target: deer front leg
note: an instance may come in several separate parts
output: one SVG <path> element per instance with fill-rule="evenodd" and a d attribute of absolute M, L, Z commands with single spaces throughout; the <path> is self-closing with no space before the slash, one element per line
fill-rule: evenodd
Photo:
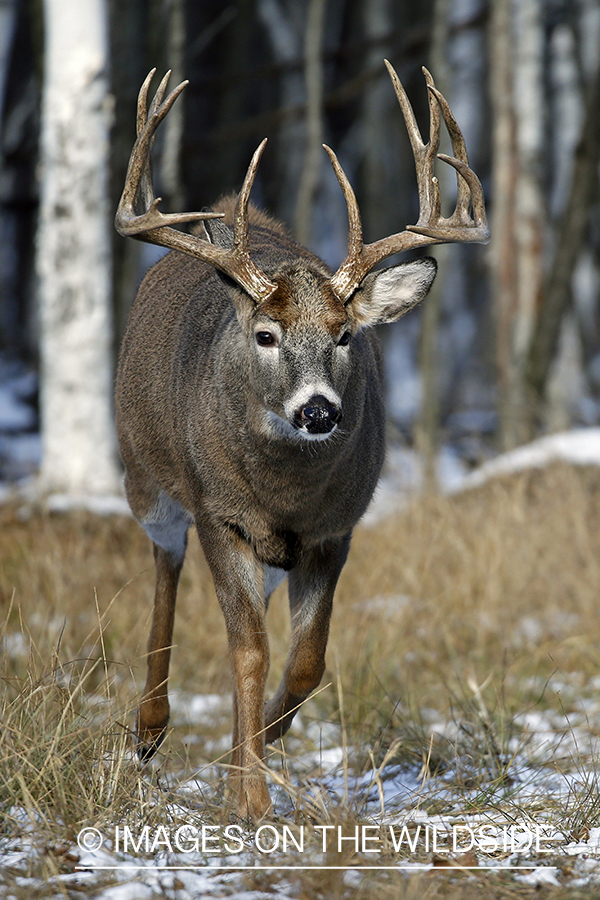
<path fill-rule="evenodd" d="M 298 707 L 319 684 L 325 669 L 325 653 L 327 644 L 334 591 L 347 556 L 350 543 L 350 534 L 338 541 L 332 540 L 309 550 L 304 553 L 300 564 L 288 574 L 292 632 L 290 646 L 282 680 L 274 696 L 265 706 L 266 741 L 271 742 L 282 736 L 289 729 Z"/>
<path fill-rule="evenodd" d="M 147 646 L 147 679 L 138 711 L 137 726 L 137 751 L 140 758 L 145 760 L 153 756 L 165 735 L 169 717 L 168 684 L 168 675 L 172 643 L 175 608 L 178 582 L 184 558 L 178 559 L 154 543 L 154 553 L 156 572 L 156 584 L 152 624 Z"/>
<path fill-rule="evenodd" d="M 262 818 L 269 810 L 271 805 L 263 765 L 265 754 L 264 721 L 264 693 L 269 664 L 269 652 L 265 621 L 266 604 L 262 595 L 262 568 L 249 545 L 236 535 L 217 526 L 197 519 L 199 536 L 212 573 L 219 602 L 225 618 L 233 680 L 233 747 L 229 784 L 236 797 L 236 811 L 241 817 Z"/>
<path fill-rule="evenodd" d="M 246 605 L 239 619 L 241 604 L 221 603 L 226 620 L 234 687 L 232 753 L 229 783 L 236 797 L 236 811 L 241 816 L 260 820 L 269 810 L 271 805 L 265 775 L 261 765 L 265 755 L 264 714 L 264 693 L 269 664 L 269 652 L 264 617 Z"/>

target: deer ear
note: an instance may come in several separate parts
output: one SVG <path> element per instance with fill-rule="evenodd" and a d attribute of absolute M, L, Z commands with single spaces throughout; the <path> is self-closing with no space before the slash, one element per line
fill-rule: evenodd
<path fill-rule="evenodd" d="M 227 274 L 215 269 L 218 278 L 227 285 L 230 298 L 236 309 L 239 321 L 243 328 L 248 328 L 250 314 L 256 309 L 256 303 L 248 293 Z M 232 250 L 234 243 L 234 230 L 218 219 L 210 219 L 202 222 L 207 241 L 226 250 Z"/>
<path fill-rule="evenodd" d="M 437 263 L 432 257 L 427 257 L 401 264 L 383 270 L 370 273 L 365 277 L 347 305 L 350 315 L 359 327 L 387 323 L 397 320 L 416 305 L 425 297 L 433 282 L 437 271 Z"/>
<path fill-rule="evenodd" d="M 207 239 L 216 246 L 229 250 L 233 248 L 234 242 L 234 235 L 232 230 L 219 219 L 213 219 L 203 221 L 204 229 Z"/>

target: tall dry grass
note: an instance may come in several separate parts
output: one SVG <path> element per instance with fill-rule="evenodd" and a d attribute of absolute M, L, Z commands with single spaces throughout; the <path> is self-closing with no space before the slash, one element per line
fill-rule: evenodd
<path fill-rule="evenodd" d="M 302 723 L 335 723 L 348 746 L 355 749 L 352 765 L 379 765 L 385 759 L 414 761 L 430 772 L 451 765 L 458 748 L 452 742 L 431 738 L 431 721 L 454 722 L 486 784 L 501 783 L 510 760 L 509 743 L 518 732 L 515 718 L 530 710 L 551 710 L 567 718 L 597 691 L 600 641 L 600 618 L 596 610 L 600 580 L 600 472 L 561 465 L 496 481 L 455 497 L 423 496 L 373 529 L 358 528 L 337 592 L 324 683 L 332 683 L 302 709 Z M 0 511 L 0 615 L 5 649 L 0 694 L 4 727 L 0 738 L 0 806 L 4 811 L 3 830 L 16 826 L 7 810 L 25 808 L 37 822 L 47 823 L 46 843 L 59 826 L 65 840 L 83 823 L 107 821 L 153 808 L 160 819 L 168 795 L 134 765 L 128 751 L 136 694 L 143 681 L 153 586 L 152 557 L 148 540 L 134 520 L 74 513 L 62 516 L 4 506 Z M 172 691 L 228 693 L 230 687 L 225 631 L 209 574 L 196 540 L 192 538 L 179 594 L 171 682 Z M 165 748 L 176 772 L 209 762 L 230 725 L 225 719 L 194 744 L 186 741 L 190 724 L 177 724 Z M 268 617 L 272 651 L 271 688 L 278 682 L 290 634 L 284 587 L 274 595 Z M 584 834 L 600 815 L 597 785 L 590 781 L 588 793 L 572 804 L 573 828 Z M 332 875 L 329 896 L 348 896 L 348 884 Z M 419 896 L 454 896 L 450 881 L 441 895 L 438 881 Z M 387 876 L 377 881 L 379 895 L 398 896 Z M 311 886 L 308 872 L 303 890 L 313 897 L 323 888 Z M 374 896 L 365 878 L 355 896 Z M 278 767 L 284 778 L 287 766 L 294 782 L 293 758 Z M 292 731 L 286 744 L 292 753 L 299 739 Z M 590 734 L 598 730 L 598 721 L 589 720 Z M 404 884 L 407 898 L 417 889 Z"/>
<path fill-rule="evenodd" d="M 426 706 L 447 715 L 470 691 L 467 682 L 485 685 L 485 701 L 509 714 L 529 703 L 553 703 L 552 692 L 539 689 L 557 673 L 578 688 L 592 680 L 600 665 L 600 618 L 597 613 L 600 578 L 600 475 L 595 471 L 558 466 L 492 482 L 480 489 L 451 497 L 418 497 L 409 507 L 371 529 L 358 528 L 336 593 L 325 681 L 344 684 L 347 722 L 373 723 L 375 734 L 391 715 L 414 714 Z M 47 661 L 59 645 L 63 659 L 100 659 L 99 622 L 114 681 L 142 684 L 153 591 L 153 567 L 149 541 L 134 520 L 96 517 L 87 514 L 51 515 L 38 512 L 26 518 L 17 508 L 0 508 L 0 615 L 9 636 L 22 632 L 37 658 Z M 230 690 L 225 630 L 209 572 L 193 533 L 178 600 L 171 681 L 173 689 L 200 693 Z M 273 598 L 268 618 L 272 653 L 270 684 L 275 687 L 283 666 L 290 632 L 284 585 Z M 313 705 L 317 714 L 327 716 L 338 710 L 337 689 L 322 692 Z M 7 658 L 8 672 L 18 675 L 27 671 L 27 656 L 15 654 Z M 86 690 L 91 692 L 105 676 L 101 665 L 88 675 Z"/>

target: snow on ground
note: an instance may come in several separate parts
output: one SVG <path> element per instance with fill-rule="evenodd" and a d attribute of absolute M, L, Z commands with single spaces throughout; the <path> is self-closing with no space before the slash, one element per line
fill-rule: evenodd
<path fill-rule="evenodd" d="M 305 816 L 298 815 L 297 800 L 277 781 L 277 761 L 270 765 L 276 771 L 271 790 L 275 815 L 257 826 L 233 820 L 219 824 L 203 815 L 203 798 L 210 789 L 204 772 L 193 777 L 183 773 L 165 785 L 171 799 L 163 825 L 118 822 L 99 833 L 91 824 L 80 832 L 73 844 L 55 851 L 68 862 L 67 873 L 53 877 L 58 894 L 69 889 L 103 900 L 141 900 L 168 895 L 175 900 L 204 896 L 257 900 L 274 896 L 248 887 L 247 872 L 277 871 L 277 896 L 293 898 L 300 895 L 291 874 L 299 870 L 347 865 L 349 851 L 353 851 L 349 882 L 386 868 L 402 873 L 422 872 L 442 864 L 511 871 L 516 879 L 533 886 L 549 884 L 578 886 L 600 884 L 600 828 L 591 827 L 574 838 L 568 816 L 557 810 L 576 809 L 576 797 L 597 788 L 592 756 L 581 752 L 589 743 L 589 705 L 576 725 L 572 716 L 561 722 L 556 713 L 531 712 L 525 724 L 530 743 L 523 740 L 508 748 L 505 777 L 474 778 L 470 788 L 462 775 L 473 762 L 456 747 L 456 765 L 430 778 L 418 766 L 390 763 L 355 769 L 353 747 L 343 752 L 337 727 L 299 720 L 297 740 L 311 739 L 316 749 L 287 758 L 288 775 L 301 794 Z M 49 850 L 37 844 L 29 813 L 24 810 L 9 812 L 24 823 L 20 839 L 0 837 L 0 898 L 11 897 L 10 881 L 33 891 L 41 885 L 30 874 L 32 861 Z M 192 728 L 221 711 L 228 697 L 174 695 L 174 715 Z M 570 733 L 577 763 L 568 765 L 562 735 Z M 455 725 L 437 723 L 449 740 L 457 740 Z M 318 815 L 324 804 L 341 815 Z M 599 704 L 594 700 L 594 714 L 600 714 Z"/>
<path fill-rule="evenodd" d="M 469 470 L 456 451 L 450 446 L 443 446 L 438 456 L 436 470 L 438 484 L 443 493 L 452 494 L 477 487 L 496 477 L 524 471 L 533 468 L 541 468 L 554 462 L 561 461 L 577 465 L 600 466 L 600 428 L 582 428 L 545 436 L 509 452 L 496 456 L 473 470 Z M 394 512 L 423 487 L 423 466 L 419 455 L 412 449 L 396 446 L 388 449 L 385 469 L 370 506 L 362 522 L 368 526 L 372 526 Z"/>
<path fill-rule="evenodd" d="M 540 468 L 556 461 L 562 461 L 581 466 L 600 466 L 600 428 L 582 428 L 548 435 L 490 460 L 463 478 L 461 482 L 450 488 L 450 492 L 476 487 L 495 477 L 534 468 Z"/>
<path fill-rule="evenodd" d="M 187 817 L 188 831 L 178 833 L 170 822 L 149 834 L 133 824 L 126 841 L 121 822 L 102 835 L 88 829 L 72 846 L 61 852 L 74 871 L 55 877 L 57 894 L 70 888 L 106 900 L 141 900 L 168 895 L 178 900 L 207 895 L 252 900 L 274 896 L 245 888 L 244 868 L 330 866 L 359 840 L 358 866 L 391 866 L 403 872 L 431 868 L 436 857 L 467 855 L 480 868 L 507 868 L 528 885 L 563 884 L 578 886 L 600 883 L 600 829 L 592 827 L 577 840 L 557 829 L 552 810 L 574 804 L 578 792 L 594 801 L 599 789 L 594 763 L 599 750 L 591 736 L 590 717 L 600 711 L 581 701 L 582 714 L 563 721 L 556 713 L 531 710 L 516 723 L 524 730 L 508 749 L 512 755 L 504 783 L 490 774 L 491 805 L 480 800 L 485 784 L 468 791 L 454 769 L 427 779 L 418 768 L 393 764 L 355 774 L 334 725 L 321 726 L 310 738 L 312 725 L 297 717 L 295 731 L 312 740 L 314 748 L 286 757 L 292 782 L 300 787 L 305 803 L 317 808 L 349 809 L 358 828 L 331 824 L 324 815 L 298 826 L 293 800 L 281 786 L 272 785 L 275 819 L 253 830 L 239 823 L 227 834 L 225 826 L 202 831 L 201 799 L 216 771 L 215 766 L 191 776 L 187 772 L 169 789 L 175 791 L 172 822 Z M 453 448 L 443 447 L 437 462 L 440 487 L 448 493 L 475 487 L 494 477 L 562 460 L 578 465 L 600 465 L 600 428 L 588 428 L 548 436 L 491 460 L 470 473 Z M 6 360 L 0 361 L 0 478 L 13 483 L 32 475 L 39 463 L 39 446 L 30 373 L 20 367 L 6 373 Z M 422 485 L 422 468 L 415 452 L 395 447 L 389 451 L 386 470 L 365 520 L 370 525 L 392 512 Z M 23 829 L 19 840 L 0 834 L 0 899 L 12 896 L 9 880 L 32 893 L 41 885 L 29 875 L 32 861 L 48 850 L 38 845 L 28 812 L 14 809 L 10 817 L 22 817 Z M 230 700 L 212 696 L 172 698 L 173 713 L 190 723 L 190 743 L 199 723 L 221 713 Z M 99 513 L 129 513 L 123 498 L 56 497 L 49 499 L 53 510 L 87 507 Z M 456 741 L 458 736 L 446 722 L 430 723 L 431 731 Z M 278 896 L 296 896 L 283 868 Z M 25 501 L 35 488 L 30 477 L 20 492 Z M 542 809 L 536 822 L 527 813 L 527 808 Z M 348 873 L 348 881 L 361 878 L 360 869 Z M 0 502 L 10 490 L 0 483 Z M 466 764 L 457 748 L 457 768 Z M 577 761 L 565 769 L 563 760 Z M 524 630 L 536 624 L 523 621 Z"/>

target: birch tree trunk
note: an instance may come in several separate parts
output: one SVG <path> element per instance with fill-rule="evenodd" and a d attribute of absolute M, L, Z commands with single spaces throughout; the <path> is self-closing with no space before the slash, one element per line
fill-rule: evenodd
<path fill-rule="evenodd" d="M 493 115 L 493 181 L 494 211 L 491 230 L 493 237 L 491 255 L 496 312 L 501 431 L 503 447 L 508 449 L 530 438 L 531 411 L 527 407 L 525 371 L 542 289 L 543 213 L 539 168 L 543 137 L 542 124 L 543 105 L 542 87 L 543 53 L 542 10 L 538 0 L 497 0 L 492 6 L 492 33 L 491 72 Z"/>
<path fill-rule="evenodd" d="M 45 50 L 42 112 L 40 216 L 37 239 L 41 340 L 41 412 L 42 446 L 41 487 L 46 492 L 94 495 L 117 492 L 119 483 L 112 413 L 111 304 L 111 271 L 108 198 L 109 105 L 107 91 L 107 16 L 104 0 L 44 0 Z"/>

